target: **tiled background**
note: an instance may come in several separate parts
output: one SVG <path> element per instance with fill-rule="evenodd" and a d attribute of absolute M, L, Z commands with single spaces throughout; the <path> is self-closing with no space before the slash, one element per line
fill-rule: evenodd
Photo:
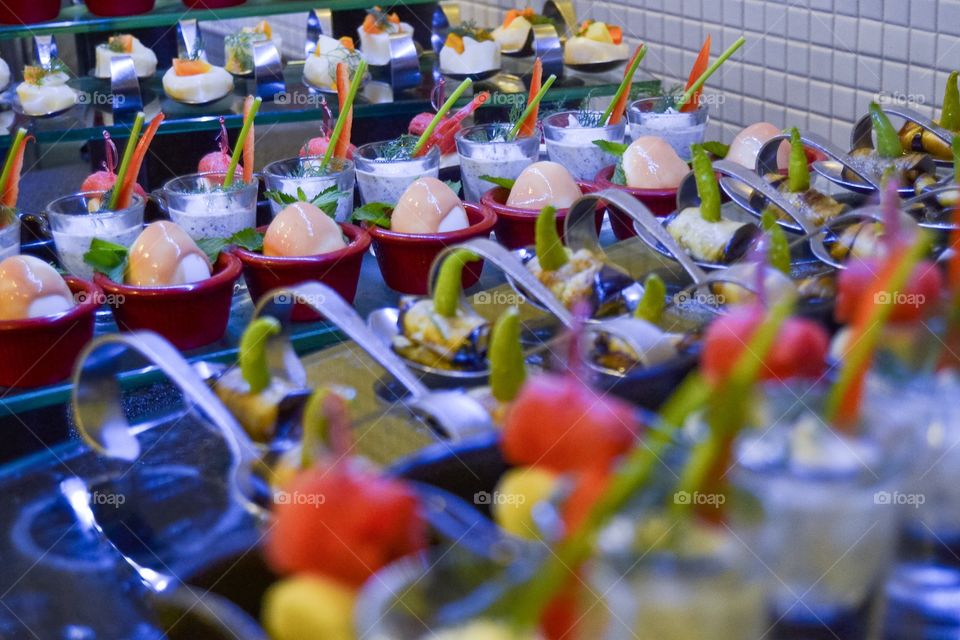
<path fill-rule="evenodd" d="M 712 34 L 714 57 L 743 33 L 748 43 L 708 82 L 708 91 L 716 95 L 718 104 L 712 105 L 712 131 L 707 135 L 727 141 L 744 125 L 765 119 L 778 127 L 799 126 L 840 141 L 848 139 L 853 121 L 866 110 L 870 99 L 910 100 L 919 111 L 938 116 L 946 76 L 952 68 L 960 68 L 960 0 L 628 0 L 624 2 L 574 0 L 579 19 L 592 18 L 622 25 L 631 42 L 647 42 L 649 51 L 641 67 L 670 84 L 684 82 L 705 35 Z M 464 17 L 488 27 L 499 23 L 506 8 L 525 5 L 525 0 L 464 0 L 461 4 Z M 302 41 L 303 17 L 288 16 L 277 23 L 288 25 L 291 43 Z M 539 7 L 542 0 L 533 0 L 532 6 Z"/>

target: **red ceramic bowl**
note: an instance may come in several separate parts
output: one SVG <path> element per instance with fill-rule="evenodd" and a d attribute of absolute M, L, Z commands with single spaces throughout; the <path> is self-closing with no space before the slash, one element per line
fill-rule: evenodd
<path fill-rule="evenodd" d="M 256 302 L 269 291 L 279 287 L 287 287 L 311 280 L 317 280 L 332 288 L 349 303 L 353 302 L 357 289 L 363 257 L 371 242 L 370 235 L 358 226 L 341 223 L 340 227 L 350 242 L 344 249 L 320 255 L 291 257 L 268 256 L 236 247 L 232 250 L 243 266 L 243 274 L 252 298 Z M 308 307 L 299 304 L 294 306 L 291 319 L 297 322 L 321 320 L 321 316 Z M 260 231 L 266 231 L 266 227 L 261 227 Z"/>
<path fill-rule="evenodd" d="M 235 282 L 239 279 L 241 268 L 239 260 L 228 253 L 221 253 L 211 277 L 199 282 L 183 285 L 148 287 L 132 286 L 114 282 L 102 274 L 95 274 L 95 281 L 105 292 L 107 302 L 121 331 L 151 330 L 161 335 L 181 350 L 193 349 L 219 340 L 223 335 L 229 320 Z"/>
<path fill-rule="evenodd" d="M 61 0 L 6 0 L 0 3 L 0 23 L 15 25 L 28 24 L 51 20 L 58 16 L 61 8 Z"/>
<path fill-rule="evenodd" d="M 183 0 L 183 4 L 189 8 L 210 9 L 224 8 L 243 4 L 246 0 Z"/>
<path fill-rule="evenodd" d="M 495 231 L 497 240 L 503 245 L 512 250 L 535 245 L 535 228 L 538 211 L 508 206 L 505 203 L 510 192 L 501 187 L 495 187 L 482 195 L 480 203 L 482 208 L 491 211 L 496 214 L 497 220 Z M 564 239 L 564 225 L 567 209 L 558 209 L 556 217 L 556 221 L 559 235 Z M 595 191 L 596 187 L 593 183 L 578 181 L 579 186 L 584 193 L 589 193 Z M 598 234 L 602 226 L 604 208 L 598 207 L 596 218 L 596 223 Z"/>
<path fill-rule="evenodd" d="M 488 237 L 496 222 L 496 215 L 491 211 L 470 203 L 463 203 L 470 226 L 461 230 L 434 234 L 413 234 L 399 233 L 375 226 L 366 227 L 372 238 L 375 254 L 384 280 L 389 287 L 403 294 L 424 295 L 428 293 L 430 268 L 435 258 L 445 247 L 458 244 L 474 238 Z M 468 288 L 478 282 L 484 262 L 478 261 L 467 265 L 463 272 L 463 287 Z"/>
<path fill-rule="evenodd" d="M 86 0 L 86 4 L 89 11 L 94 14 L 100 16 L 127 16 L 141 14 L 149 12 L 153 10 L 155 4 L 155 0 Z"/>
<path fill-rule="evenodd" d="M 71 277 L 65 279 L 77 302 L 74 308 L 63 314 L 57 316 L 19 320 L 0 321 L 0 387 L 29 388 L 50 384 L 63 380 L 71 374 L 74 363 L 81 350 L 93 338 L 95 313 L 103 298 L 102 290 L 93 283 Z"/>
<path fill-rule="evenodd" d="M 676 209 L 677 197 L 677 189 L 639 189 L 617 184 L 610 182 L 616 167 L 612 165 L 601 170 L 595 177 L 595 184 L 597 190 L 612 188 L 625 191 L 635 197 L 648 207 L 653 214 L 659 216 L 667 216 Z M 617 209 L 609 208 L 612 229 L 617 239 L 622 240 L 635 236 L 632 220 Z"/>

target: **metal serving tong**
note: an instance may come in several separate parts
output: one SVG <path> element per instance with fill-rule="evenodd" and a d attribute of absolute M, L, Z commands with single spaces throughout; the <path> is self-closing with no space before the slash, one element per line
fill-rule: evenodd
<path fill-rule="evenodd" d="M 949 148 L 951 146 L 954 133 L 941 127 L 931 119 L 908 107 L 896 105 L 884 105 L 883 110 L 886 114 L 897 116 L 918 125 L 939 139 Z M 859 118 L 854 125 L 851 135 L 851 148 L 873 148 L 872 123 L 869 112 Z M 953 162 L 949 160 L 942 160 L 934 159 L 935 163 L 944 166 L 952 166 Z"/>
<path fill-rule="evenodd" d="M 659 253 L 664 253 L 681 265 L 693 282 L 687 290 L 697 290 L 714 284 L 725 283 L 737 285 L 757 295 L 753 264 L 739 263 L 708 272 L 702 268 L 680 247 L 666 230 L 659 219 L 641 202 L 628 193 L 615 189 L 606 189 L 585 195 L 573 203 L 568 211 L 565 223 L 565 236 L 568 247 L 575 251 L 584 247 L 600 255 L 605 255 L 596 232 L 594 216 L 598 203 L 617 208 L 633 220 L 636 233 L 646 244 Z M 698 195 L 692 207 L 700 202 Z M 678 202 L 682 199 L 678 191 Z"/>
<path fill-rule="evenodd" d="M 489 431 L 493 426 L 489 414 L 478 402 L 459 390 L 431 390 L 421 380 L 388 345 L 370 329 L 354 308 L 343 300 L 335 290 L 319 282 L 306 282 L 299 285 L 273 290 L 262 297 L 255 310 L 255 317 L 266 315 L 277 318 L 287 328 L 294 304 L 306 305 L 334 324 L 367 353 L 408 391 L 409 397 L 402 402 L 412 413 L 422 418 L 442 436 L 455 441 L 477 433 Z M 307 376 L 285 332 L 275 338 L 283 341 L 286 365 L 293 374 Z"/>

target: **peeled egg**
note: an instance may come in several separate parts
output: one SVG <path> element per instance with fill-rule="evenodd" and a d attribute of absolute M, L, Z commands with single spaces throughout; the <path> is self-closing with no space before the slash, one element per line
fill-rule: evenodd
<path fill-rule="evenodd" d="M 0 320 L 19 320 L 56 315 L 67 311 L 75 306 L 73 295 L 63 277 L 51 266 L 38 258 L 26 255 L 8 257 L 0 263 Z"/>
<path fill-rule="evenodd" d="M 185 284 L 205 280 L 211 276 L 211 266 L 207 257 L 190 236 L 175 223 L 168 221 L 159 221 L 146 226 L 130 248 L 127 272 L 125 278 L 127 284 L 135 286 L 165 286 Z"/>
<path fill-rule="evenodd" d="M 686 162 L 682 160 L 670 144 L 661 138 L 654 136 L 641 136 L 634 140 L 624 152 L 622 160 L 627 186 L 639 189 L 676 189 L 690 170 Z"/>
<path fill-rule="evenodd" d="M 270 224 L 264 237 L 263 254 L 267 256 L 278 256 L 287 257 L 320 255 L 347 247 L 341 229 L 334 220 L 314 205 L 306 202 L 296 202 L 284 208 Z"/>
<path fill-rule="evenodd" d="M 402 194 L 391 216 L 391 230 L 399 233 L 422 234 L 440 233 L 454 231 L 468 227 L 469 222 L 462 202 L 449 186 L 436 178 L 422 177 L 413 182 Z"/>
<path fill-rule="evenodd" d="M 756 168 L 757 156 L 761 147 L 774 136 L 781 133 L 780 129 L 769 123 L 761 122 L 749 126 L 740 131 L 734 138 L 730 145 L 728 153 L 725 159 L 753 170 Z M 789 161 L 789 144 L 785 140 L 778 148 L 777 160 L 778 168 L 786 168 Z"/>
<path fill-rule="evenodd" d="M 558 163 L 549 161 L 534 162 L 523 170 L 516 180 L 507 200 L 506 205 L 524 209 L 539 210 L 550 204 L 558 209 L 567 209 L 584 194 L 568 170 Z"/>

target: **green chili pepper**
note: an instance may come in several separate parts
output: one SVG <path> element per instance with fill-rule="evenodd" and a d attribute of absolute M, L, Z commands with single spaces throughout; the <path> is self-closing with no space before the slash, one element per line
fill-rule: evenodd
<path fill-rule="evenodd" d="M 954 71 L 949 74 L 945 90 L 944 99 L 939 122 L 940 126 L 951 131 L 960 131 L 960 90 L 958 90 L 958 72 Z"/>
<path fill-rule="evenodd" d="M 249 386 L 250 392 L 255 394 L 259 393 L 268 387 L 270 382 L 270 373 L 266 353 L 266 346 L 269 338 L 279 334 L 282 328 L 280 322 L 273 317 L 263 316 L 252 321 L 242 335 L 239 347 L 239 362 L 242 376 Z"/>
<path fill-rule="evenodd" d="M 874 132 L 876 137 L 876 150 L 881 157 L 888 158 L 896 158 L 902 155 L 903 151 L 899 135 L 879 105 L 875 102 L 871 102 L 869 108 L 871 118 Z"/>
<path fill-rule="evenodd" d="M 490 376 L 490 386 L 493 397 L 502 402 L 510 402 L 516 397 L 526 378 L 526 367 L 520 339 L 520 322 L 519 313 L 516 307 L 510 307 L 497 319 L 493 327 L 489 346 Z"/>
<path fill-rule="evenodd" d="M 761 226 L 768 235 L 770 241 L 770 245 L 768 251 L 768 259 L 770 264 L 788 276 L 790 272 L 790 253 L 788 240 L 783 229 L 777 222 L 777 215 L 775 210 L 771 207 L 767 207 L 763 212 L 761 219 Z"/>
<path fill-rule="evenodd" d="M 434 311 L 441 316 L 451 318 L 455 316 L 459 307 L 460 297 L 462 290 L 462 270 L 467 263 L 479 260 L 478 256 L 469 250 L 458 249 L 447 256 L 441 265 L 434 293 Z"/>
<path fill-rule="evenodd" d="M 330 426 L 325 407 L 326 400 L 331 392 L 328 388 L 319 388 L 312 393 L 304 408 L 302 422 L 303 432 L 301 448 L 301 467 L 305 469 L 311 467 L 314 461 L 316 452 L 322 447 L 329 445 L 329 432 Z"/>
<path fill-rule="evenodd" d="M 708 155 L 701 145 L 696 144 L 691 146 L 694 173 L 699 196 L 701 201 L 700 212 L 703 219 L 709 222 L 719 222 L 721 218 L 721 196 L 718 182 Z"/>
<path fill-rule="evenodd" d="M 954 169 L 954 181 L 960 185 L 960 135 L 957 135 L 952 138 L 951 145 L 953 155 Z"/>
<path fill-rule="evenodd" d="M 666 289 L 664 281 L 655 273 L 651 273 L 646 278 L 644 282 L 644 293 L 633 314 L 635 318 L 642 319 L 652 323 L 658 322 L 662 315 L 666 302 Z"/>
<path fill-rule="evenodd" d="M 790 150 L 788 176 L 788 188 L 791 193 L 806 192 L 810 187 L 810 181 L 809 168 L 805 149 L 800 137 L 799 130 L 795 126 L 790 133 Z"/>
<path fill-rule="evenodd" d="M 566 249 L 561 240 L 556 225 L 556 207 L 547 205 L 543 208 L 538 216 L 535 229 L 536 253 L 541 268 L 547 271 L 554 271 L 565 265 L 570 260 Z"/>

